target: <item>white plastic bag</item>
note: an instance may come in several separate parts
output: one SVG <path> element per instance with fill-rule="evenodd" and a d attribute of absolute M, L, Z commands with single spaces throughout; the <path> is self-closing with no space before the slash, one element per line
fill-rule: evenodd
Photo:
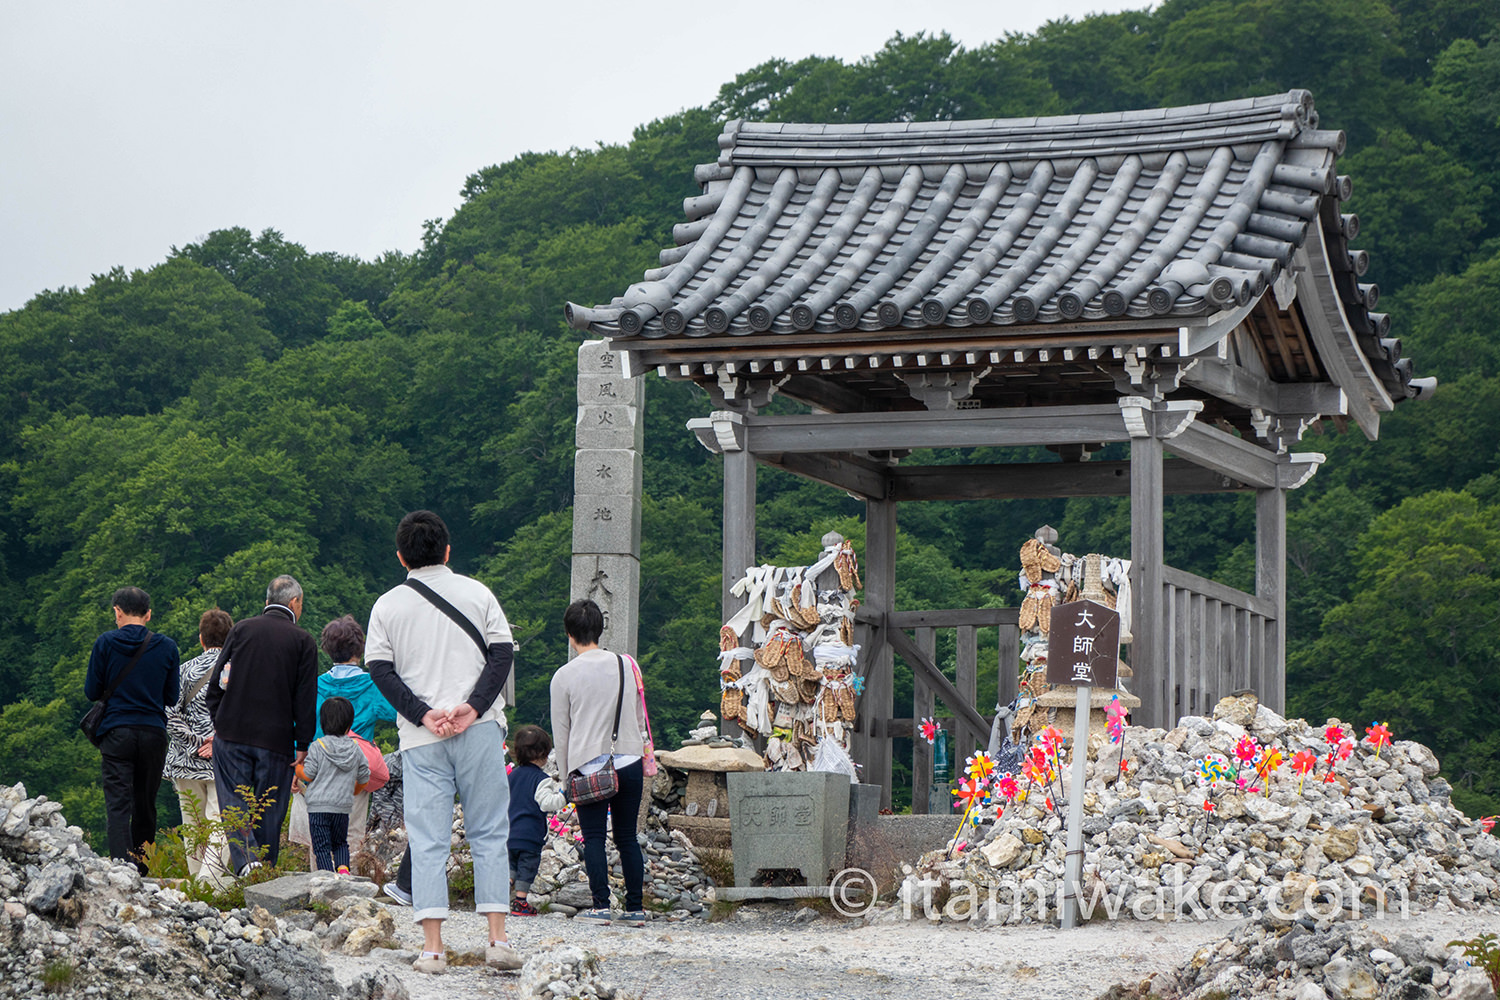
<path fill-rule="evenodd" d="M 852 784 L 858 782 L 855 765 L 846 751 L 835 740 L 825 737 L 817 743 L 811 771 L 824 771 L 846 775 Z"/>

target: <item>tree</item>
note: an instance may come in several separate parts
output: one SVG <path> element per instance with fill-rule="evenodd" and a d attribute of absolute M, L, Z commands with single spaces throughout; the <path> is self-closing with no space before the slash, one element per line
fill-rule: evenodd
<path fill-rule="evenodd" d="M 1315 720 L 1331 715 L 1362 728 L 1372 719 L 1384 720 L 1398 736 L 1416 740 L 1434 748 L 1453 783 L 1466 789 L 1459 805 L 1494 812 L 1500 803 L 1500 771 L 1492 759 L 1476 754 L 1467 734 L 1489 731 L 1490 708 L 1500 696 L 1500 636 L 1495 627 L 1500 621 L 1500 506 L 1484 506 L 1468 494 L 1443 491 L 1413 497 L 1375 518 L 1358 542 L 1351 598 L 1326 612 L 1321 637 L 1291 657 L 1288 682 L 1291 712 Z"/>

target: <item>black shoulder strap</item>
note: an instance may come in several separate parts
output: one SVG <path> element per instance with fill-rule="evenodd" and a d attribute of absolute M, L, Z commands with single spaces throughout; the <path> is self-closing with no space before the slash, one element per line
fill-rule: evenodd
<path fill-rule="evenodd" d="M 99 701 L 106 704 L 118 688 L 138 663 L 152 637 L 152 633 L 148 631 L 124 669 L 105 692 Z"/>
<path fill-rule="evenodd" d="M 478 647 L 482 656 L 488 657 L 488 646 L 481 631 L 461 612 L 431 588 L 418 580 L 409 578 L 403 583 L 420 594 L 462 628 Z"/>
<path fill-rule="evenodd" d="M 614 727 L 611 739 L 611 753 L 613 753 L 614 746 L 618 736 L 620 725 L 621 713 L 623 701 L 624 680 L 623 659 L 620 654 L 616 652 L 620 676 L 620 685 L 614 722 Z"/>

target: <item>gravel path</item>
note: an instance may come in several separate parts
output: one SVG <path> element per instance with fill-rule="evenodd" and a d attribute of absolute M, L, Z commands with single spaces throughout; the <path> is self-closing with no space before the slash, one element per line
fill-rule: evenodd
<path fill-rule="evenodd" d="M 1052 1000 L 1093 997 L 1115 982 L 1135 982 L 1190 958 L 1199 947 L 1219 941 L 1236 925 L 1231 922 L 1141 922 L 1130 920 L 1091 924 L 1067 934 L 1048 926 L 971 927 L 956 925 L 932 926 L 923 921 L 866 925 L 823 917 L 801 926 L 793 923 L 791 909 L 748 906 L 728 922 L 655 923 L 639 929 L 582 925 L 558 917 L 508 921 L 511 941 L 526 957 L 545 947 L 568 943 L 591 949 L 601 957 L 606 980 L 650 1000 L 706 1000 L 862 998 L 899 992 L 901 1000 L 953 1000 L 954 996 L 983 995 L 1001 1000 Z M 342 984 L 379 965 L 399 975 L 414 1000 L 517 996 L 517 977 L 480 968 L 451 968 L 445 976 L 422 976 L 408 967 L 422 941 L 409 909 L 393 908 L 403 951 L 377 950 L 368 958 L 327 957 Z M 1428 913 L 1370 923 L 1372 927 L 1429 935 L 1441 941 L 1495 930 L 1495 913 Z M 454 950 L 478 948 L 483 942 L 483 923 L 472 913 L 456 913 L 446 926 L 446 942 Z"/>

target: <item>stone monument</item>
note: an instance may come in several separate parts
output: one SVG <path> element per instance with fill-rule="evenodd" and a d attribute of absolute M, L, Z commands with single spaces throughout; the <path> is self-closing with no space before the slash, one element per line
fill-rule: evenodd
<path fill-rule="evenodd" d="M 644 379 L 626 376 L 619 353 L 609 350 L 605 341 L 587 341 L 579 347 L 578 360 L 573 549 L 570 599 L 593 599 L 604 613 L 605 628 L 599 644 L 605 648 L 635 654 L 638 636 L 638 595 L 640 568 Z"/>

